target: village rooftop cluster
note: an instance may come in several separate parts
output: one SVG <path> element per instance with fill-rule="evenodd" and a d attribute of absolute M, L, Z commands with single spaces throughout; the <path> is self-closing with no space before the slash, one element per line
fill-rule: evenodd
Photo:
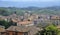
<path fill-rule="evenodd" d="M 29 12 L 25 12 L 24 15 L 21 16 L 16 14 L 16 13 L 11 14 L 13 15 L 5 16 L 0 16 L 0 20 L 4 20 L 10 22 L 8 21 L 12 21 L 14 23 L 8 28 L 6 30 L 4 26 L 0 26 L 0 35 L 33 35 L 37 33 L 39 31 L 43 30 L 42 26 L 43 27 L 44 27 L 53 23 L 55 25 L 59 27 L 56 27 L 60 29 L 59 24 L 60 26 L 59 22 L 60 24 L 60 16 L 56 15 L 50 15 L 38 14 L 33 14 Z M 39 23 L 41 26 L 42 27 L 38 27 Z"/>

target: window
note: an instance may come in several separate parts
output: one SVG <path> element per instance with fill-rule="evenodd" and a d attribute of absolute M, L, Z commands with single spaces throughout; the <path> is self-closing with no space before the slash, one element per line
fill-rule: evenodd
<path fill-rule="evenodd" d="M 13 35 L 17 35 L 17 32 L 14 32 Z"/>
<path fill-rule="evenodd" d="M 27 20 L 30 21 L 30 19 Z"/>
<path fill-rule="evenodd" d="M 37 21 L 34 21 L 35 26 L 37 23 Z"/>
<path fill-rule="evenodd" d="M 26 32 L 24 32 L 24 35 L 28 35 L 28 33 Z"/>
<path fill-rule="evenodd" d="M 9 35 L 9 33 L 5 34 L 8 35 Z"/>
<path fill-rule="evenodd" d="M 22 22 L 24 19 L 21 19 Z"/>
<path fill-rule="evenodd" d="M 14 26 L 18 26 L 17 25 L 16 21 L 15 23 L 13 23 Z"/>
<path fill-rule="evenodd" d="M 3 31 L 2 33 L 1 31 L 1 35 L 4 35 Z"/>
<path fill-rule="evenodd" d="M 17 32 L 15 32 L 15 35 L 17 35 Z"/>

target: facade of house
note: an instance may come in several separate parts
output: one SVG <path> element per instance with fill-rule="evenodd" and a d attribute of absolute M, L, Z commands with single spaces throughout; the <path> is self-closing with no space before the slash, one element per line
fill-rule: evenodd
<path fill-rule="evenodd" d="M 53 24 L 58 25 L 60 25 L 60 16 L 52 16 L 51 18 L 51 22 L 53 22 Z"/>
<path fill-rule="evenodd" d="M 0 35 L 6 35 L 6 31 L 4 27 L 5 26 L 0 26 Z"/>

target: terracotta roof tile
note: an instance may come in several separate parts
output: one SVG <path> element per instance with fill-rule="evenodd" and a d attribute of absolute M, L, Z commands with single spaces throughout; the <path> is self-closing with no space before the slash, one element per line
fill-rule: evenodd
<path fill-rule="evenodd" d="M 8 28 L 7 31 L 12 31 L 23 32 L 29 32 L 29 30 L 31 34 L 34 34 L 41 30 L 43 29 L 41 29 L 33 26 L 27 27 L 23 26 L 19 27 L 20 26 L 12 26 Z"/>
<path fill-rule="evenodd" d="M 31 24 L 33 22 L 31 21 L 24 21 L 20 22 L 17 23 L 21 24 Z"/>

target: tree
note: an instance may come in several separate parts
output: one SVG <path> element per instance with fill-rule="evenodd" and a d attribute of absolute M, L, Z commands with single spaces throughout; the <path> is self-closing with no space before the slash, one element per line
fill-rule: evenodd
<path fill-rule="evenodd" d="M 11 26 L 12 25 L 8 22 L 4 20 L 0 20 L 0 25 L 5 26 L 5 28 L 7 28 Z"/>
<path fill-rule="evenodd" d="M 57 35 L 58 33 L 58 28 L 57 30 L 56 26 L 52 25 L 50 25 L 46 27 L 45 30 L 53 35 Z"/>
<path fill-rule="evenodd" d="M 36 34 L 36 35 L 40 33 L 40 35 L 58 35 L 58 28 L 57 30 L 56 26 L 52 25 L 50 25 L 48 26 L 42 29 L 44 30 L 40 31 Z"/>

